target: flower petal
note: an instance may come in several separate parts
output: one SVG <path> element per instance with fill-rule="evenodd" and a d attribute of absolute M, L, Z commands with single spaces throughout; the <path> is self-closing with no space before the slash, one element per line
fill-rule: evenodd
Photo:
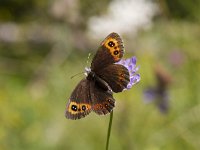
<path fill-rule="evenodd" d="M 130 77 L 130 82 L 128 84 L 126 89 L 130 89 L 132 86 L 140 81 L 140 76 L 139 74 L 135 74 L 139 69 L 139 67 L 136 67 L 136 62 L 137 60 L 135 56 L 134 56 L 131 58 L 127 59 L 123 59 L 116 63 L 116 64 L 120 64 L 124 66 L 128 69 Z"/>

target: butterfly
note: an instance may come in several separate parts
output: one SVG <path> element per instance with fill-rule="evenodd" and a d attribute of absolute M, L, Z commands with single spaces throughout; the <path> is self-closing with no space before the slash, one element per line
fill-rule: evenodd
<path fill-rule="evenodd" d="M 67 105 L 65 114 L 66 118 L 76 120 L 84 117 L 88 115 L 92 111 L 99 115 L 107 114 L 111 112 L 115 106 L 115 100 L 113 97 L 113 92 L 117 93 L 123 91 L 127 86 L 130 81 L 130 77 L 129 72 L 127 68 L 120 64 L 115 64 L 120 61 L 124 54 L 124 48 L 123 43 L 121 38 L 118 34 L 113 32 L 108 35 L 101 43 L 96 53 L 93 58 L 90 69 L 86 71 L 87 75 L 86 78 L 82 79 L 75 88 L 70 96 L 69 101 Z"/>

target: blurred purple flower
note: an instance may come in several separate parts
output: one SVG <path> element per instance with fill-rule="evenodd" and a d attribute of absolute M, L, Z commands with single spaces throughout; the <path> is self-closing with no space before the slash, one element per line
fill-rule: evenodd
<path fill-rule="evenodd" d="M 156 106 L 159 108 L 160 112 L 165 113 L 167 113 L 169 109 L 169 97 L 166 91 L 164 91 L 154 88 L 151 87 L 147 89 L 144 92 L 144 102 L 147 104 L 153 102 L 155 102 Z"/>
<path fill-rule="evenodd" d="M 172 77 L 171 76 L 164 68 L 164 67 L 158 64 L 157 63 L 154 69 L 156 80 L 156 85 L 152 87 L 147 88 L 144 92 L 144 101 L 145 103 L 149 103 L 154 102 L 159 109 L 161 113 L 167 113 L 169 109 L 169 98 L 167 90 L 168 92 L 168 87 L 172 81 Z"/>
<path fill-rule="evenodd" d="M 169 109 L 169 96 L 166 90 L 165 92 L 161 93 L 159 99 L 160 97 L 160 101 L 157 102 L 157 104 L 159 108 L 162 113 L 167 113 Z"/>
<path fill-rule="evenodd" d="M 130 78 L 130 82 L 128 84 L 126 89 L 124 90 L 129 89 L 132 87 L 132 86 L 140 81 L 140 74 L 136 74 L 136 73 L 139 69 L 139 67 L 136 67 L 136 61 L 137 61 L 135 56 L 131 57 L 133 58 L 126 59 L 122 59 L 118 62 L 115 64 L 120 64 L 126 67 L 129 71 Z"/>
<path fill-rule="evenodd" d="M 153 88 L 149 88 L 145 90 L 144 93 L 144 103 L 149 104 L 147 103 L 153 102 L 156 98 L 156 90 Z"/>

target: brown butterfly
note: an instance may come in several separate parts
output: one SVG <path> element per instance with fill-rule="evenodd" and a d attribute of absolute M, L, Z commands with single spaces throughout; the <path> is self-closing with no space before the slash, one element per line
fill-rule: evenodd
<path fill-rule="evenodd" d="M 65 114 L 66 118 L 76 120 L 74 119 L 79 119 L 84 117 L 93 111 L 99 115 L 106 114 L 112 111 L 115 106 L 115 100 L 113 97 L 113 92 L 120 92 L 128 86 L 126 85 L 130 82 L 130 78 L 128 69 L 122 65 L 118 64 L 114 64 L 119 61 L 120 61 L 123 56 L 124 52 L 124 48 L 122 40 L 117 33 L 111 33 L 104 39 L 97 51 L 97 52 L 92 61 L 90 70 L 87 71 L 87 77 L 81 80 L 72 93 L 67 106 Z"/>

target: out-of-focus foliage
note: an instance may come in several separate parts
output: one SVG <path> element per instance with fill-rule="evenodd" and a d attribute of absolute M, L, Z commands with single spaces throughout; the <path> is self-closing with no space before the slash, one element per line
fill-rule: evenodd
<path fill-rule="evenodd" d="M 101 150 L 105 148 L 107 127 L 108 127 L 109 116 L 99 116 L 93 113 L 83 119 L 76 121 L 67 120 L 64 116 L 65 106 L 72 91 L 78 82 L 83 76 L 78 76 L 72 79 L 69 78 L 77 73 L 82 72 L 87 64 L 88 51 L 94 53 L 102 40 L 100 37 L 98 42 L 87 36 L 87 21 L 94 15 L 105 15 L 107 8 L 112 1 L 105 0 L 101 1 L 59 0 L 45 1 L 35 0 L 27 1 L 23 0 L 15 1 L 8 1 L 4 0 L 0 2 L 0 123 L 0 149 L 7 150 L 13 149 L 17 150 L 26 149 L 32 150 L 39 149 L 43 150 L 47 149 L 92 150 Z M 168 150 L 177 149 L 200 150 L 200 119 L 199 115 L 200 111 L 200 78 L 199 74 L 200 66 L 199 43 L 200 33 L 198 18 L 200 8 L 197 1 L 190 1 L 185 0 L 181 1 L 165 1 L 165 6 L 170 12 L 170 19 L 165 18 L 161 15 L 157 18 L 149 28 L 138 30 L 137 35 L 130 33 L 129 35 L 121 34 L 123 38 L 126 50 L 125 58 L 136 55 L 138 64 L 140 68 L 141 81 L 130 90 L 114 95 L 117 102 L 114 111 L 113 125 L 111 133 L 110 145 L 110 149 L 120 150 L 143 149 L 160 149 Z M 168 72 L 172 76 L 172 81 L 168 87 L 169 99 L 169 109 L 168 113 L 164 115 L 159 112 L 153 104 L 145 105 L 143 102 L 143 95 L 144 89 L 150 85 L 156 85 L 156 79 L 154 69 L 155 64 L 161 64 Z M 162 12 L 163 7 L 158 3 Z"/>
<path fill-rule="evenodd" d="M 159 0 L 160 6 L 162 6 L 163 10 L 168 17 L 175 18 L 182 20 L 184 20 L 199 21 L 200 19 L 200 1 L 198 0 Z"/>
<path fill-rule="evenodd" d="M 80 13 L 83 15 L 81 19 L 83 23 L 87 23 L 86 22 L 91 16 L 96 15 L 101 15 L 103 11 L 104 12 L 107 11 L 108 5 L 111 0 L 107 0 L 99 1 L 94 2 L 93 0 L 87 0 L 83 1 L 80 1 Z"/>
<path fill-rule="evenodd" d="M 46 7 L 48 3 L 47 3 L 48 1 L 30 0 L 29 1 L 25 0 L 1 0 L 0 5 L 0 21 L 15 21 L 19 22 L 24 21 L 31 21 L 31 20 L 42 16 L 39 16 L 42 9 L 47 9 Z M 42 12 L 45 13 L 45 11 Z"/>

